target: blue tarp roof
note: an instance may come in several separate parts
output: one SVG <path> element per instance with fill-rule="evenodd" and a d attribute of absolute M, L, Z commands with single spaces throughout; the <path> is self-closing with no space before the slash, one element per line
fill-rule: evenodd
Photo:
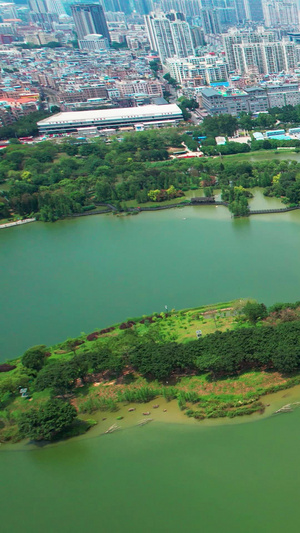
<path fill-rule="evenodd" d="M 224 86 L 225 87 L 229 87 L 229 82 L 214 82 L 210 84 L 213 87 L 220 87 Z"/>

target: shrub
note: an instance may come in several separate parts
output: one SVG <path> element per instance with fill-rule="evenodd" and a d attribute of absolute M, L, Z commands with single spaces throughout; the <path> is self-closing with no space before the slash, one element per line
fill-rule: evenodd
<path fill-rule="evenodd" d="M 103 411 L 108 411 L 113 412 L 118 410 L 117 403 L 113 399 L 109 398 L 103 398 L 95 395 L 89 397 L 85 400 L 79 403 L 79 411 L 82 413 L 91 413 L 98 410 Z"/>
<path fill-rule="evenodd" d="M 77 413 L 75 407 L 58 399 L 51 399 L 40 407 L 21 414 L 18 425 L 21 436 L 29 438 L 33 440 L 52 440 L 57 434 L 61 432 L 67 427 L 71 425 L 76 418 Z"/>
<path fill-rule="evenodd" d="M 163 390 L 163 396 L 166 400 L 168 402 L 177 398 L 177 394 L 178 392 L 176 388 L 172 387 L 164 387 Z"/>
<path fill-rule="evenodd" d="M 1 364 L 0 367 L 0 372 L 8 372 L 16 368 L 16 366 L 15 365 L 5 364 Z"/>
<path fill-rule="evenodd" d="M 266 306 L 262 303 L 260 304 L 256 302 L 250 302 L 248 301 L 243 309 L 243 312 L 248 320 L 253 324 L 254 324 L 260 319 L 264 319 L 267 315 L 267 311 Z"/>
<path fill-rule="evenodd" d="M 97 339 L 99 335 L 99 333 L 98 332 L 94 332 L 92 333 L 87 336 L 87 340 L 89 341 L 93 341 Z"/>
<path fill-rule="evenodd" d="M 122 323 L 119 327 L 119 329 L 123 330 L 132 328 L 135 324 L 135 322 L 133 321 L 130 321 Z"/>
<path fill-rule="evenodd" d="M 154 399 L 159 393 L 159 391 L 152 389 L 148 387 L 140 387 L 142 388 L 131 390 L 126 390 L 123 392 L 118 392 L 118 400 L 121 401 L 131 402 L 138 403 L 146 403 Z"/>
<path fill-rule="evenodd" d="M 46 347 L 45 345 L 37 345 L 27 350 L 24 354 L 22 358 L 22 365 L 29 369 L 38 372 L 42 369 L 45 363 Z"/>

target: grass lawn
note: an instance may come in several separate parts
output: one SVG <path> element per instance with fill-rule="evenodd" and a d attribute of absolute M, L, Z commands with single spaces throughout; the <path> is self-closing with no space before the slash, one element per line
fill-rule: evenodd
<path fill-rule="evenodd" d="M 168 200 L 161 202 L 154 202 L 150 201 L 142 204 L 138 203 L 137 200 L 128 200 L 125 202 L 121 202 L 124 204 L 128 207 L 149 207 L 162 206 L 167 205 L 178 204 L 182 202 L 187 201 L 196 196 L 203 196 L 203 188 L 197 188 L 199 189 L 188 190 L 190 191 L 185 191 L 185 195 L 179 198 L 171 199 L 173 200 Z"/>
<path fill-rule="evenodd" d="M 293 159 L 298 156 L 300 161 L 300 155 L 295 152 L 295 149 L 292 148 L 288 150 L 262 150 L 244 153 L 229 155 L 222 156 L 225 160 L 236 161 L 247 161 L 252 158 L 255 162 L 260 161 L 278 159 L 288 159 L 289 155 L 293 154 Z"/>

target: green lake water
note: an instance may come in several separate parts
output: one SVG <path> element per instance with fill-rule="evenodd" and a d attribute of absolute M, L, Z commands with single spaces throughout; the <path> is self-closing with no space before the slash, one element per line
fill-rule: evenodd
<path fill-rule="evenodd" d="M 102 422 L 82 438 L 44 448 L 2 446 L 0 457 L 0 507 L 1 531 L 8 533 L 70 532 L 133 533 L 147 532 L 260 533 L 295 532 L 299 530 L 300 511 L 299 500 L 300 461 L 299 457 L 300 409 L 288 414 L 258 419 L 254 417 L 228 424 L 189 423 L 171 418 L 169 423 L 164 423 L 163 418 L 143 427 L 133 427 L 124 422 L 119 432 L 104 436 L 99 434 L 107 422 Z M 191 207 L 156 213 L 144 213 L 134 217 L 95 216 L 49 224 L 36 223 L 0 231 L 1 360 L 21 354 L 28 346 L 38 343 L 50 344 L 126 318 L 164 309 L 164 305 L 180 308 L 250 296 L 268 303 L 300 299 L 300 212 L 295 212 L 273 216 L 254 216 L 244 220 L 233 220 L 224 207 Z M 278 199 L 264 199 L 258 190 L 251 203 L 253 208 L 279 206 Z M 284 404 L 292 400 L 286 390 L 280 401 Z M 292 399 L 300 399 L 297 389 Z"/>
<path fill-rule="evenodd" d="M 19 355 L 32 344 L 50 344 L 123 320 L 130 317 L 164 310 L 164 306 L 177 309 L 245 297 L 253 297 L 270 304 L 276 301 L 293 301 L 300 297 L 300 211 L 285 214 L 255 216 L 234 221 L 226 207 L 201 206 L 123 217 L 108 215 L 86 217 L 52 224 L 35 223 L 0 231 L 0 291 L 2 303 L 0 330 L 1 341 L 0 360 Z M 282 204 L 276 199 L 266 199 L 258 191 L 250 207 L 275 207 Z"/>
<path fill-rule="evenodd" d="M 8 533 L 20 531 L 38 533 L 68 532 L 135 533 L 169 532 L 238 533 L 265 533 L 298 532 L 300 516 L 299 495 L 300 462 L 299 457 L 300 411 L 271 418 L 257 422 L 224 426 L 208 427 L 153 423 L 141 428 L 134 428 L 92 439 L 75 441 L 33 451 L 13 451 L 0 454 L 1 468 L 1 532 Z"/>

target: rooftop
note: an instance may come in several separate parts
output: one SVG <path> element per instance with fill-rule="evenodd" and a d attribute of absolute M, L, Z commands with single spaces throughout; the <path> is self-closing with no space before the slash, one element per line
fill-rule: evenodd
<path fill-rule="evenodd" d="M 168 104 L 166 105 L 149 105 L 137 107 L 108 109 L 102 110 L 77 111 L 73 112 L 64 112 L 56 114 L 39 122 L 38 125 L 57 124 L 80 121 L 81 122 L 88 122 L 102 120 L 130 118 L 138 117 L 145 118 L 152 116 L 171 115 L 175 115 L 182 114 L 181 109 L 175 104 Z"/>
<path fill-rule="evenodd" d="M 206 88 L 202 90 L 202 94 L 207 97 L 217 96 L 220 93 L 216 90 L 211 88 Z"/>

